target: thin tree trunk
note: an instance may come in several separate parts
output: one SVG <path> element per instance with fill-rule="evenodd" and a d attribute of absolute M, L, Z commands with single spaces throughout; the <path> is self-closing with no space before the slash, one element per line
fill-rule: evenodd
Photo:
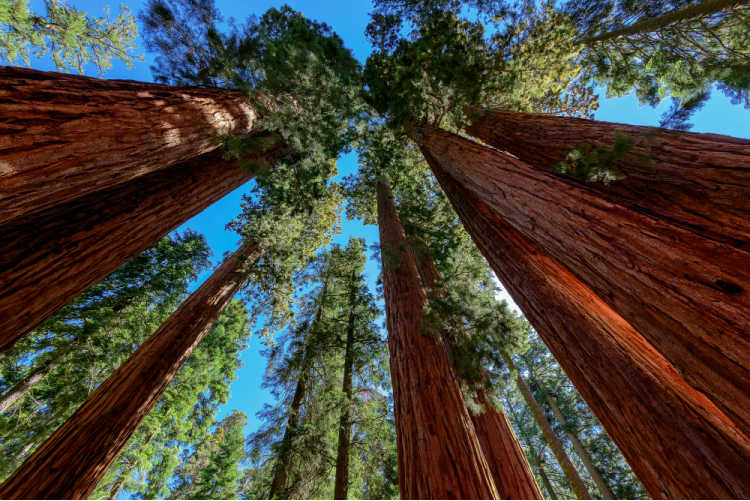
<path fill-rule="evenodd" d="M 542 480 L 542 482 L 549 495 L 551 499 L 555 500 L 560 498 L 556 491 L 554 490 L 553 486 L 548 477 L 544 469 L 543 462 L 540 461 L 537 465 L 537 469 Z"/>
<path fill-rule="evenodd" d="M 279 456 L 275 466 L 273 477 L 269 492 L 269 499 L 274 499 L 281 494 L 286 485 L 291 461 L 292 441 L 298 430 L 301 408 L 307 389 L 308 367 L 311 357 L 309 336 L 316 329 L 321 317 L 328 286 L 328 270 L 320 294 L 318 308 L 307 334 L 308 339 L 305 338 L 304 351 L 296 387 L 289 410 L 289 415 L 280 448 Z"/>
<path fill-rule="evenodd" d="M 469 134 L 498 149 L 512 154 L 533 167 L 551 172 L 574 149 L 586 143 L 594 148 L 612 149 L 618 134 L 631 138 L 634 144 L 624 157 L 616 161 L 613 167 L 624 175 L 624 179 L 608 184 L 572 180 L 610 201 L 658 217 L 713 240 L 746 250 L 750 247 L 750 140 L 714 134 L 681 132 L 664 129 L 541 114 L 522 113 L 490 108 L 474 108 L 468 112 L 475 118 L 467 130 Z"/>
<path fill-rule="evenodd" d="M 581 39 L 580 43 L 589 44 L 629 35 L 653 32 L 677 23 L 687 22 L 715 14 L 721 11 L 730 9 L 750 3 L 750 0 L 704 0 L 680 9 L 676 9 L 665 13 L 657 17 L 647 17 L 628 26 Z"/>
<path fill-rule="evenodd" d="M 450 176 L 526 237 L 537 243 L 641 333 L 647 341 L 663 354 L 695 389 L 704 393 L 737 423 L 746 435 L 750 435 L 750 317 L 750 253 L 710 239 L 607 200 L 579 183 L 531 167 L 521 161 L 448 132 L 427 126 L 421 135 L 421 146 Z"/>
<path fill-rule="evenodd" d="M 0 100 L 0 225 L 27 213 L 35 212 L 170 166 L 216 149 L 220 146 L 219 134 L 247 134 L 257 129 L 258 113 L 246 95 L 234 90 L 171 86 L 123 80 L 107 80 L 14 67 L 0 67 L 0 79 L 3 83 Z"/>
<path fill-rule="evenodd" d="M 383 274 L 383 288 L 385 297 L 397 437 L 399 484 L 402 499 L 429 499 L 498 498 L 498 493 L 465 404 L 445 346 L 439 334 L 423 325 L 423 309 L 428 303 L 414 259 L 406 240 L 387 181 L 380 179 L 377 184 L 378 216 Z"/>
<path fill-rule="evenodd" d="M 542 496 L 524 452 L 504 412 L 495 408 L 489 400 L 484 390 L 480 387 L 477 391 L 477 400 L 484 410 L 479 414 L 475 414 L 469 410 L 469 414 L 486 458 L 493 475 L 494 482 L 502 499 L 541 499 Z M 410 235 L 409 242 L 414 254 L 422 283 L 432 296 L 441 298 L 445 295 L 438 285 L 443 281 L 427 248 Z M 443 337 L 451 359 L 455 362 L 455 345 L 450 332 L 445 332 Z M 476 386 L 479 381 L 465 381 L 471 386 Z M 454 332 L 458 332 L 462 328 L 454 324 Z"/>
<path fill-rule="evenodd" d="M 653 498 L 742 498 L 750 496 L 750 478 L 747 474 L 747 466 L 750 462 L 750 439 L 703 394 L 693 389 L 676 369 L 648 342 L 594 293 L 541 248 L 499 217 L 495 211 L 443 171 L 438 161 L 427 152 L 425 156 L 468 232 L 511 295 L 621 451 Z"/>
<path fill-rule="evenodd" d="M 35 328 L 89 287 L 97 283 L 168 233 L 250 179 L 252 175 L 239 167 L 237 163 L 224 160 L 218 151 L 175 166 L 146 175 L 108 190 L 89 195 L 34 215 L 26 216 L 0 228 L 0 314 L 3 321 L 0 330 L 0 352 L 8 350 L 16 341 Z M 267 166 L 272 164 L 276 149 L 256 154 L 256 161 Z"/>
<path fill-rule="evenodd" d="M 573 431 L 566 427 L 567 421 L 565 417 L 557 405 L 555 397 L 545 391 L 545 398 L 550 406 L 551 410 L 569 438 L 576 452 L 594 481 L 603 499 L 615 499 L 608 485 L 596 467 L 590 455 L 577 436 Z"/>
<path fill-rule="evenodd" d="M 218 268 L 104 383 L 100 385 L 81 407 L 14 472 L 0 487 L 0 497 L 10 499 L 45 498 L 70 499 L 85 498 L 90 494 L 135 430 L 156 403 L 167 386 L 214 323 L 244 282 L 248 268 L 263 253 L 258 243 L 248 242 L 243 245 Z"/>
<path fill-rule="evenodd" d="M 572 463 L 562 443 L 557 436 L 552 428 L 543 411 L 509 355 L 503 351 L 502 355 L 510 371 L 516 373 L 516 381 L 517 385 L 532 413 L 537 424 L 543 433 L 555 456 L 578 499 L 591 499 L 591 495 L 575 467 Z"/>
<path fill-rule="evenodd" d="M 344 363 L 344 372 L 342 384 L 342 391 L 345 401 L 340 416 L 337 454 L 335 480 L 334 493 L 334 499 L 347 499 L 348 495 L 349 467 L 349 461 L 351 437 L 351 407 L 354 354 L 355 304 L 357 288 L 353 285 L 350 294 L 349 311 Z M 352 276 L 352 283 L 356 277 Z"/>
<path fill-rule="evenodd" d="M 12 388 L 5 393 L 0 398 L 0 413 L 7 411 L 13 404 L 23 398 L 32 388 L 57 367 L 72 350 L 76 343 L 72 342 L 69 345 L 59 350 L 48 360 L 31 371 L 20 381 Z"/>

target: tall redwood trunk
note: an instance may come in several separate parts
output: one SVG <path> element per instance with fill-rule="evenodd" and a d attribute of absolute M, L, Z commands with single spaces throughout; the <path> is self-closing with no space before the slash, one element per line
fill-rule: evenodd
<path fill-rule="evenodd" d="M 573 464 L 563 446 L 546 417 L 541 407 L 515 365 L 511 357 L 506 353 L 501 353 L 511 373 L 515 373 L 516 383 L 528 406 L 536 422 L 553 452 L 574 492 L 578 499 L 591 499 L 591 496 L 580 475 Z"/>
<path fill-rule="evenodd" d="M 477 391 L 477 400 L 484 410 L 479 414 L 469 413 L 478 438 L 493 476 L 494 482 L 502 499 L 543 499 L 525 454 L 517 437 L 504 412 L 495 408 L 481 387 L 482 381 L 465 381 L 471 386 L 481 386 Z M 439 298 L 445 296 L 438 286 L 442 281 L 434 261 L 425 245 L 409 237 L 409 243 L 415 257 L 419 273 L 423 284 L 432 296 Z M 444 332 L 444 340 L 451 359 L 455 360 L 455 346 L 450 332 Z M 457 333 L 461 328 L 455 321 L 450 328 L 446 327 L 446 331 L 451 329 Z M 446 319 L 445 326 L 451 323 Z"/>
<path fill-rule="evenodd" d="M 38 211 L 129 180 L 212 151 L 220 146 L 219 134 L 242 134 L 252 132 L 259 117 L 248 98 L 238 91 L 189 87 L 178 87 L 123 80 L 109 80 L 11 67 L 0 67 L 0 79 L 3 85 L 0 95 L 0 224 L 27 213 Z"/>
<path fill-rule="evenodd" d="M 514 300 L 522 310 L 625 457 L 653 498 L 725 498 L 750 496 L 750 478 L 747 474 L 747 466 L 750 462 L 750 440 L 702 393 L 691 387 L 682 376 L 657 350 L 595 294 L 541 248 L 499 217 L 495 211 L 454 180 L 440 167 L 440 163 L 427 152 L 426 158 L 467 230 Z"/>
<path fill-rule="evenodd" d="M 559 421 L 561 426 L 570 440 L 576 452 L 594 481 L 603 499 L 615 499 L 608 485 L 596 467 L 591 457 L 586 449 L 581 442 L 576 433 L 566 426 L 567 421 L 557 404 L 555 397 L 545 391 L 545 398 L 557 420 Z"/>
<path fill-rule="evenodd" d="M 750 435 L 750 317 L 750 253 L 719 241 L 714 241 L 660 219 L 611 202 L 592 189 L 552 173 L 541 171 L 509 156 L 434 127 L 426 127 L 421 137 L 422 148 L 454 179 L 526 237 L 537 243 L 615 310 L 665 356 L 693 387 L 707 395 L 733 419 L 746 435 Z"/>
<path fill-rule="evenodd" d="M 349 298 L 349 312 L 346 338 L 344 362 L 344 371 L 342 383 L 342 391 L 345 401 L 340 415 L 334 493 L 334 499 L 347 499 L 348 495 L 349 469 L 349 461 L 351 438 L 351 406 L 354 357 L 354 342 L 356 295 L 357 289 L 354 285 L 354 276 L 352 276 L 352 287 Z"/>
<path fill-rule="evenodd" d="M 91 394 L 85 403 L 0 486 L 0 497 L 10 499 L 85 498 L 90 494 L 129 438 L 159 399 L 164 390 L 242 285 L 249 267 L 262 253 L 260 246 L 255 241 L 244 244 L 219 267 L 110 377 Z"/>
<path fill-rule="evenodd" d="M 25 216 L 6 226 L 0 226 L 0 316 L 0 352 L 7 350 L 21 337 L 35 328 L 89 287 L 101 280 L 184 222 L 250 179 L 252 175 L 239 168 L 237 163 L 223 160 L 218 151 L 163 170 L 149 174 L 105 191 L 95 193 L 33 215 Z M 267 153 L 268 162 L 272 162 L 272 153 Z"/>
<path fill-rule="evenodd" d="M 387 181 L 380 179 L 377 186 L 378 216 L 383 274 L 383 288 L 385 297 L 397 438 L 400 497 L 407 499 L 497 499 L 498 493 L 466 407 L 445 346 L 438 333 L 423 325 L 423 309 L 427 304 L 427 298 L 400 222 Z"/>
<path fill-rule="evenodd" d="M 607 185 L 597 182 L 577 181 L 599 196 L 649 215 L 653 215 L 715 240 L 747 250 L 750 246 L 750 140 L 714 134 L 693 133 L 543 114 L 532 114 L 493 109 L 474 109 L 475 119 L 466 131 L 497 149 L 509 152 L 533 167 L 552 172 L 571 150 L 584 144 L 611 149 L 617 133 L 632 137 L 634 143 L 629 153 L 613 165 L 625 178 Z"/>

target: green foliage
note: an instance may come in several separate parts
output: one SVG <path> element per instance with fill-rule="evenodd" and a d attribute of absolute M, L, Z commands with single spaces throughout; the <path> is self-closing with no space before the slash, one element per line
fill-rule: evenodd
<path fill-rule="evenodd" d="M 353 423 L 349 486 L 350 496 L 361 498 L 393 497 L 397 487 L 395 476 L 395 437 L 392 420 L 392 408 L 385 396 L 389 388 L 386 353 L 383 340 L 373 322 L 380 313 L 366 287 L 363 273 L 365 261 L 363 243 L 353 238 L 346 248 L 335 246 L 318 257 L 305 274 L 295 283 L 306 292 L 299 298 L 300 320 L 296 326 L 287 328 L 266 351 L 269 362 L 264 384 L 278 400 L 278 405 L 267 404 L 258 415 L 264 422 L 264 426 L 248 439 L 251 464 L 246 473 L 243 495 L 248 498 L 268 498 L 272 478 L 279 468 L 286 468 L 286 483 L 277 495 L 283 498 L 332 497 L 339 418 L 343 406 L 352 405 Z M 354 388 L 353 401 L 347 401 L 341 387 L 347 331 L 351 326 L 354 330 L 353 359 Z"/>
<path fill-rule="evenodd" d="M 122 60 L 130 69 L 134 62 L 142 60 L 141 56 L 134 55 L 137 26 L 134 18 L 125 6 L 121 6 L 119 17 L 110 20 L 108 7 L 104 9 L 104 17 L 89 17 L 87 13 L 66 5 L 63 0 L 45 0 L 46 14 L 42 15 L 31 12 L 28 7 L 28 0 L 4 0 L 0 5 L 0 57 L 14 65 L 18 60 L 30 66 L 30 56 L 39 57 L 49 54 L 58 70 L 63 71 L 74 70 L 82 74 L 87 64 L 93 63 L 101 74 L 111 66 L 111 58 Z"/>
<path fill-rule="evenodd" d="M 567 154 L 565 159 L 557 165 L 556 171 L 587 182 L 599 182 L 607 184 L 623 179 L 624 175 L 617 170 L 615 164 L 626 156 L 632 148 L 635 139 L 631 137 L 616 131 L 615 141 L 611 149 L 600 147 L 593 148 L 590 144 L 584 144 L 576 148 Z"/>
<path fill-rule="evenodd" d="M 111 374 L 161 323 L 179 304 L 186 295 L 188 282 L 207 266 L 209 250 L 202 236 L 189 232 L 174 239 L 166 237 L 81 295 L 39 328 L 21 340 L 0 358 L 0 391 L 5 393 L 38 370 L 43 370 L 41 379 L 35 384 L 0 417 L 0 426 L 4 439 L 0 448 L 0 475 L 4 478 L 78 408 L 93 390 Z M 59 358 L 59 364 L 45 369 L 45 361 Z"/>

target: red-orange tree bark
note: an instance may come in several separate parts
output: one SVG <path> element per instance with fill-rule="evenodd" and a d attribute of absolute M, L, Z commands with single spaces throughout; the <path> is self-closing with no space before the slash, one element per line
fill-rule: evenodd
<path fill-rule="evenodd" d="M 629 153 L 613 165 L 625 178 L 607 185 L 600 183 L 585 183 L 588 188 L 615 202 L 668 220 L 714 239 L 746 249 L 750 248 L 750 140 L 720 135 L 680 132 L 663 129 L 540 114 L 530 114 L 490 109 L 477 111 L 476 118 L 468 128 L 468 133 L 497 148 L 511 153 L 531 166 L 551 171 L 569 152 L 585 143 L 593 147 L 612 148 L 617 133 L 626 135 L 634 141 Z"/>
<path fill-rule="evenodd" d="M 438 161 L 427 152 L 426 157 L 465 227 L 512 297 L 517 303 L 621 451 L 650 494 L 656 498 L 739 498 L 750 496 L 750 478 L 747 474 L 747 466 L 750 462 L 750 440 L 705 395 L 691 387 L 674 367 L 630 325 L 593 292 L 540 247 L 499 217 L 495 211 L 442 170 Z"/>
<path fill-rule="evenodd" d="M 248 133 L 256 126 L 258 114 L 245 95 L 232 90 L 179 87 L 120 80 L 107 80 L 13 67 L 0 67 L 0 79 L 4 83 L 0 95 L 0 225 L 23 214 L 41 210 L 95 191 L 101 190 L 214 150 L 221 145 L 217 134 Z"/>
<path fill-rule="evenodd" d="M 427 298 L 419 276 L 414 257 L 409 248 L 387 182 L 381 178 L 377 186 L 378 215 L 388 338 L 393 389 L 397 439 L 399 482 L 401 497 L 407 499 L 498 499 L 498 493 L 466 407 L 445 346 L 439 334 L 423 325 L 423 309 L 427 303 Z"/>
<path fill-rule="evenodd" d="M 483 412 L 476 414 L 470 410 L 469 414 L 486 459 L 492 473 L 494 482 L 501 499 L 543 499 L 522 447 L 513 429 L 504 412 L 495 408 L 487 396 L 485 390 L 481 387 L 482 381 L 465 381 L 471 387 L 479 385 L 476 396 Z M 432 297 L 444 297 L 439 285 L 442 281 L 435 262 L 424 244 L 413 238 L 409 238 L 409 244 L 414 255 L 422 283 Z M 455 361 L 456 349 L 452 336 L 461 330 L 459 323 L 446 318 L 443 327 L 443 337 L 450 356 Z"/>
<path fill-rule="evenodd" d="M 420 144 L 454 179 L 488 205 L 514 228 L 539 245 L 614 309 L 668 359 L 690 384 L 707 395 L 734 420 L 746 435 L 750 435 L 750 313 L 750 253 L 719 241 L 709 239 L 663 220 L 612 202 L 586 186 L 552 173 L 533 168 L 517 159 L 434 127 L 425 127 Z"/>
<path fill-rule="evenodd" d="M 174 376 L 200 342 L 243 283 L 247 270 L 263 251 L 256 242 L 247 242 L 236 251 L 125 361 L 49 439 L 38 448 L 0 487 L 0 497 L 7 499 L 78 499 L 87 497 L 140 423 L 148 414 Z"/>
<path fill-rule="evenodd" d="M 213 152 L 187 162 L 140 177 L 134 180 L 13 221 L 10 225 L 0 226 L 0 318 L 0 352 L 8 349 L 21 337 L 36 327 L 87 288 L 99 281 L 178 226 L 251 178 L 251 174 L 242 170 L 236 163 L 223 160 L 219 152 Z M 257 159 L 270 163 L 273 157 L 270 153 Z"/>

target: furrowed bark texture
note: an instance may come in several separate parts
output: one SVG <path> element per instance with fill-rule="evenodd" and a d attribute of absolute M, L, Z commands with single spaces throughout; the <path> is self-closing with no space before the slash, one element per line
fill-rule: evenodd
<path fill-rule="evenodd" d="M 27 213 L 38 211 L 129 180 L 212 151 L 220 146 L 218 134 L 242 134 L 252 132 L 259 115 L 248 99 L 240 92 L 222 89 L 178 87 L 122 80 L 107 80 L 13 67 L 0 67 L 0 224 Z"/>
<path fill-rule="evenodd" d="M 0 486 L 0 497 L 7 499 L 81 499 L 89 495 L 137 427 L 157 402 L 164 390 L 242 285 L 248 268 L 262 254 L 258 243 L 250 242 L 245 244 L 227 259 L 104 383 L 95 390 L 83 405 Z"/>
<path fill-rule="evenodd" d="M 83 197 L 40 213 L 19 218 L 10 225 L 0 226 L 0 316 L 0 352 L 7 350 L 21 337 L 35 328 L 86 289 L 102 279 L 184 222 L 253 177 L 234 162 L 222 160 L 220 152 L 213 152 L 164 170 L 152 173 L 113 188 Z"/>
<path fill-rule="evenodd" d="M 564 429 L 574 448 L 596 485 L 603 499 L 615 499 L 608 485 L 596 467 L 590 455 L 576 434 L 567 427 L 566 428 L 567 421 L 564 415 L 558 407 L 555 397 L 547 392 L 545 392 L 545 398 L 557 420 Z"/>
<path fill-rule="evenodd" d="M 481 386 L 477 391 L 477 400 L 484 410 L 478 415 L 469 410 L 469 414 L 486 459 L 492 473 L 494 482 L 501 499 L 543 499 L 524 452 L 505 413 L 495 408 L 488 398 Z M 426 246 L 409 235 L 409 243 L 414 254 L 422 282 L 432 298 L 445 296 L 437 284 L 443 283 L 435 263 Z M 448 319 L 446 319 L 444 336 L 443 337 L 451 359 L 455 360 L 455 346 L 448 328 Z M 454 324 L 451 328 L 456 332 L 460 331 L 460 326 Z M 465 381 L 471 386 L 476 386 L 479 381 Z"/>
<path fill-rule="evenodd" d="M 345 404 L 340 414 L 334 491 L 334 499 L 348 499 L 349 461 L 351 438 L 351 401 L 353 388 L 354 342 L 355 318 L 355 302 L 357 289 L 353 286 L 349 298 L 349 305 L 350 309 L 347 330 L 344 364 L 344 371 L 342 383 L 342 390 L 345 400 Z M 351 282 L 354 283 L 354 275 Z"/>
<path fill-rule="evenodd" d="M 681 132 L 664 129 L 541 114 L 531 114 L 492 109 L 475 109 L 472 113 L 477 117 L 467 129 L 469 134 L 500 150 L 507 151 L 533 167 L 552 172 L 571 150 L 584 144 L 611 149 L 617 133 L 627 135 L 635 141 L 628 155 L 614 164 L 626 178 L 607 185 L 597 182 L 576 181 L 606 199 L 650 215 L 662 218 L 708 238 L 746 250 L 750 250 L 750 140 L 714 134 Z M 641 156 L 648 156 L 653 162 L 644 161 Z"/>
<path fill-rule="evenodd" d="M 395 207 L 392 195 L 386 181 L 381 178 L 377 186 L 378 215 L 383 273 L 383 288 L 385 297 L 397 438 L 400 496 L 405 499 L 498 499 L 498 493 L 466 407 L 445 346 L 439 334 L 428 330 L 422 325 L 423 309 L 427 303 L 427 298 Z"/>
<path fill-rule="evenodd" d="M 540 246 L 615 310 L 667 358 L 692 386 L 706 394 L 734 420 L 746 435 L 750 435 L 750 314 L 750 254 L 729 245 L 707 239 L 661 220 L 610 202 L 596 192 L 578 183 L 532 167 L 514 158 L 434 127 L 427 127 L 422 136 L 421 145 L 456 181 L 479 198 L 513 227 Z"/>
<path fill-rule="evenodd" d="M 563 445 L 552 428 L 541 407 L 536 400 L 533 394 L 518 370 L 513 361 L 507 353 L 503 353 L 502 355 L 510 371 L 516 373 L 516 381 L 518 388 L 522 394 L 536 422 L 553 452 L 565 475 L 570 485 L 578 499 L 591 499 L 591 495 L 575 467 L 572 463 Z"/>
<path fill-rule="evenodd" d="M 674 367 L 636 331 L 595 294 L 540 247 L 499 217 L 495 211 L 462 186 L 441 169 L 440 164 L 427 152 L 425 156 L 468 232 L 515 301 L 529 320 L 623 454 L 653 498 L 739 498 L 750 496 L 750 478 L 747 474 L 747 466 L 750 462 L 750 440 L 703 394 L 691 387 Z"/>

